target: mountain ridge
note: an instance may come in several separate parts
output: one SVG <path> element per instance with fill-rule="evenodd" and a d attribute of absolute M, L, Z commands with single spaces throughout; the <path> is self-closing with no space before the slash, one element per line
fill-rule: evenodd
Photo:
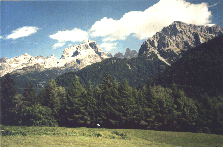
<path fill-rule="evenodd" d="M 19 73 L 23 74 L 27 72 L 28 71 L 37 71 L 52 70 L 56 70 L 60 74 L 64 73 L 68 71 L 77 71 L 87 66 L 97 62 L 100 62 L 105 59 L 113 57 L 111 53 L 104 53 L 102 49 L 100 47 L 96 42 L 97 41 L 90 40 L 86 40 L 81 44 L 75 45 L 64 49 L 63 53 L 59 59 L 57 59 L 53 54 L 49 57 L 44 57 L 40 55 L 35 57 L 32 56 L 26 53 L 23 54 L 9 59 L 4 57 L 0 58 L 0 77 L 1 77 L 8 73 Z M 126 54 L 122 57 L 120 58 L 128 58 L 128 59 L 137 57 L 138 53 L 134 50 L 131 51 L 128 47 L 126 50 Z"/>
<path fill-rule="evenodd" d="M 24 81 L 34 80 L 36 85 L 43 83 L 47 83 L 51 76 L 54 78 L 68 72 L 72 75 L 75 75 L 75 72 L 79 71 L 77 74 L 83 73 L 79 70 L 81 69 L 90 74 L 87 70 L 97 70 L 97 72 L 92 71 L 95 75 L 99 75 L 101 71 L 100 67 L 106 68 L 107 72 L 111 66 L 114 70 L 110 72 L 118 71 L 121 75 L 114 74 L 111 76 L 117 76 L 120 82 L 124 78 L 128 77 L 131 86 L 135 86 L 139 83 L 135 82 L 133 72 L 141 84 L 142 78 L 146 79 L 151 76 L 153 76 L 159 72 L 163 71 L 165 67 L 172 65 L 176 60 L 180 59 L 183 54 L 192 49 L 192 47 L 184 49 L 166 49 L 162 48 L 162 44 L 160 49 L 152 47 L 153 46 L 149 42 L 156 42 L 149 37 L 142 45 L 139 51 L 139 57 L 128 59 L 133 55 L 131 49 L 126 49 L 126 54 L 125 59 L 118 58 L 123 65 L 114 63 L 116 59 L 113 58 L 110 60 L 108 58 L 112 57 L 111 54 L 105 54 L 100 48 L 95 41 L 89 40 L 84 41 L 82 44 L 76 45 L 65 49 L 62 55 L 60 60 L 63 61 L 69 60 L 73 62 L 58 62 L 53 55 L 47 58 L 52 64 L 64 65 L 60 67 L 55 67 L 47 69 L 39 63 L 33 64 L 30 66 L 25 66 L 20 69 L 15 70 L 12 74 L 17 73 L 13 78 L 25 78 Z M 204 26 L 189 25 L 185 23 L 177 21 L 170 25 L 171 27 L 179 28 L 181 35 L 177 34 L 177 30 L 171 29 L 169 27 L 163 28 L 162 32 L 157 32 L 157 36 L 164 39 L 164 41 L 157 39 L 157 43 L 164 43 L 163 45 L 165 46 L 165 36 L 168 40 L 168 36 L 164 34 L 175 34 L 179 36 L 174 38 L 179 38 L 184 39 L 182 31 L 182 28 L 187 28 L 187 30 L 192 30 L 197 29 L 204 32 L 206 31 L 205 28 L 209 29 L 209 32 L 216 34 L 203 34 L 203 36 L 206 36 L 206 43 L 211 38 L 220 34 L 222 34 L 222 28 L 216 25 L 210 27 Z M 23 64 L 26 65 L 35 61 L 35 58 L 38 58 L 39 62 L 45 61 L 44 57 L 40 56 L 30 58 L 28 54 L 24 54 L 22 58 L 27 58 L 27 63 Z M 2 70 L 2 66 L 8 63 L 4 61 L 9 61 L 12 59 L 3 58 L 0 60 L 1 66 L 1 72 Z M 86 78 L 87 80 L 82 80 L 86 86 L 88 79 L 93 80 L 88 73 L 84 78 L 84 76 L 80 79 Z M 67 85 L 72 80 L 72 76 L 66 81 Z M 102 63 L 103 66 L 98 63 L 106 59 L 108 59 L 107 61 Z M 192 43 L 195 47 L 196 38 Z M 93 77 L 96 79 L 102 78 L 102 74 L 100 77 Z M 164 31 L 168 29 L 173 32 Z M 123 76 L 124 73 L 129 76 Z M 16 58 L 11 61 L 15 62 Z M 96 80 L 94 84 L 98 84 Z M 24 85 L 20 87 L 24 87 L 25 83 L 22 84 Z M 200 34 L 197 32 L 195 32 L 195 34 Z M 155 38 L 156 34 L 152 37 Z M 171 41 L 177 41 L 176 39 Z M 143 65 L 138 65 L 141 63 Z M 197 36 L 199 39 L 199 35 Z M 194 35 L 192 38 L 194 39 Z M 41 79 L 37 77 L 41 77 Z M 171 62 L 169 61 L 174 60 Z"/>
<path fill-rule="evenodd" d="M 174 83 L 178 85 L 183 85 L 187 87 L 192 87 L 196 88 L 201 89 L 210 94 L 217 94 L 220 90 L 222 94 L 223 86 L 223 35 L 220 35 L 204 43 L 197 46 L 193 49 L 187 52 L 179 59 L 170 66 L 168 67 L 162 72 L 151 78 L 147 79 L 147 85 L 160 85 L 168 87 Z M 188 94 L 192 92 L 188 90 Z"/>
<path fill-rule="evenodd" d="M 187 50 L 197 46 L 197 45 L 201 44 L 222 34 L 223 34 L 223 28 L 217 25 L 207 26 L 209 25 L 202 25 L 200 26 L 192 24 L 187 24 L 183 22 L 179 21 L 174 21 L 173 23 L 168 26 L 163 28 L 162 30 L 146 40 L 141 46 L 139 50 L 139 56 L 143 54 L 148 54 L 146 55 L 150 56 L 150 54 L 154 53 L 158 55 L 169 64 L 171 64 L 181 57 L 183 53 L 185 53 Z"/>
<path fill-rule="evenodd" d="M 63 73 L 67 70 L 71 71 L 75 71 L 83 68 L 91 64 L 96 62 L 100 62 L 105 59 L 110 57 L 107 56 L 96 42 L 91 40 L 86 40 L 81 44 L 72 46 L 68 48 L 65 48 L 62 55 L 60 59 L 58 59 L 52 55 L 49 57 L 44 58 L 44 57 L 40 55 L 35 57 L 33 57 L 30 55 L 26 53 L 22 55 L 9 59 L 3 57 L 0 61 L 0 75 L 1 77 L 6 74 L 11 72 L 16 73 L 25 73 L 30 66 L 30 70 L 34 70 L 36 69 L 32 67 L 39 67 L 38 69 L 41 71 L 51 69 L 55 69 L 55 68 L 59 71 L 57 72 Z"/>

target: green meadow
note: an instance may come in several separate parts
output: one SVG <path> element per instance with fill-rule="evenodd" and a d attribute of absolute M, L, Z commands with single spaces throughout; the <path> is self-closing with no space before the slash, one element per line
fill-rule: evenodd
<path fill-rule="evenodd" d="M 15 126 L 1 126 L 1 147 L 8 147 L 27 146 L 32 147 L 32 146 L 57 147 L 82 147 L 80 146 L 89 147 L 98 147 L 102 146 L 115 147 L 121 146 L 136 147 L 150 146 L 159 147 L 174 147 L 178 146 L 185 147 L 223 147 L 223 135 L 208 134 L 202 133 L 180 132 L 156 131 L 151 130 L 129 129 L 116 129 L 94 128 L 87 128 L 83 127 L 79 128 L 53 127 L 37 127 Z"/>

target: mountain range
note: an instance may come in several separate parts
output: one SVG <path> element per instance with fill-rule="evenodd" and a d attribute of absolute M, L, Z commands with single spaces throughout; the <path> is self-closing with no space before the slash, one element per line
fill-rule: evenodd
<path fill-rule="evenodd" d="M 134 58 L 138 57 L 138 54 L 136 50 L 132 50 L 132 51 L 128 48 L 126 48 L 126 51 L 124 55 L 122 53 L 118 52 L 114 55 L 114 57 L 123 59 L 124 58 L 129 58 L 127 59 Z"/>
<path fill-rule="evenodd" d="M 58 59 L 53 55 L 49 57 L 45 58 L 42 56 L 33 57 L 25 53 L 26 54 L 9 59 L 5 58 L 1 58 L 0 63 L 0 76 L 2 76 L 6 74 L 7 73 L 19 73 L 23 74 L 29 71 L 41 71 L 53 69 L 57 69 L 58 73 L 63 73 L 67 71 L 67 70 L 74 71 L 81 69 L 91 64 L 96 62 L 100 62 L 108 57 L 99 46 L 95 41 L 89 40 L 87 40 L 82 43 L 83 44 L 75 45 L 65 49 L 62 54 L 60 59 Z"/>
<path fill-rule="evenodd" d="M 60 74 L 64 73 L 68 71 L 76 71 L 81 69 L 87 66 L 97 62 L 100 62 L 105 59 L 108 58 L 112 57 L 112 53 L 104 53 L 102 49 L 100 47 L 95 41 L 90 40 L 86 40 L 81 44 L 75 45 L 68 48 L 65 48 L 62 55 L 60 59 L 58 59 L 52 55 L 49 57 L 44 58 L 44 57 L 40 55 L 35 57 L 30 56 L 26 53 L 20 56 L 15 57 L 10 59 L 4 57 L 0 59 L 0 75 L 1 77 L 8 73 L 18 73 L 23 74 L 28 72 L 39 71 L 37 72 L 48 70 L 53 70 L 51 69 L 57 70 L 57 73 Z M 120 58 L 133 58 L 138 56 L 138 53 L 134 50 L 131 51 L 128 47 L 124 56 L 122 55 Z M 114 56 L 119 58 L 118 53 L 117 52 Z"/>
<path fill-rule="evenodd" d="M 25 82 L 32 81 L 35 88 L 40 88 L 44 86 L 49 79 L 58 77 L 57 82 L 66 88 L 76 74 L 79 76 L 84 85 L 87 85 L 91 79 L 93 86 L 100 85 L 99 79 L 103 78 L 103 74 L 107 72 L 117 79 L 119 83 L 124 77 L 130 82 L 130 86 L 134 87 L 142 83 L 143 80 L 154 76 L 163 71 L 167 67 L 171 65 L 182 57 L 184 53 L 185 53 L 197 46 L 206 42 L 222 34 L 223 34 L 223 30 L 219 25 L 209 26 L 199 26 L 178 21 L 176 21 L 164 28 L 153 36 L 149 38 L 142 44 L 138 54 L 135 50 L 131 51 L 128 47 L 125 54 L 120 53 L 116 53 L 113 59 L 110 53 L 106 54 L 95 41 L 89 40 L 84 41 L 82 44 L 72 46 L 65 49 L 59 60 L 53 56 L 45 58 L 41 56 L 33 57 L 27 54 L 22 55 L 11 59 L 3 58 L 0 59 L 0 72 L 1 76 L 11 72 L 13 78 L 20 87 L 25 87 Z"/>

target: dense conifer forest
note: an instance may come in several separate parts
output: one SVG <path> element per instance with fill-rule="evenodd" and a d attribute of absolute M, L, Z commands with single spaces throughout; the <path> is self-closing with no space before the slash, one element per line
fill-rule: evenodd
<path fill-rule="evenodd" d="M 90 81 L 86 90 L 79 81 L 79 77 L 75 76 L 75 79 L 71 82 L 67 91 L 62 87 L 57 85 L 54 79 L 50 80 L 47 86 L 43 89 L 39 95 L 36 95 L 32 83 L 27 83 L 26 88 L 23 95 L 17 94 L 17 90 L 14 81 L 10 78 L 10 74 L 7 74 L 6 78 L 2 82 L 2 125 L 43 126 L 55 126 L 78 127 L 96 127 L 97 123 L 106 128 L 128 128 L 147 129 L 171 131 L 183 131 L 196 132 L 215 133 L 219 134 L 222 133 L 223 126 L 222 119 L 222 110 L 223 106 L 222 101 L 222 97 L 209 97 L 207 94 L 202 97 L 203 102 L 198 102 L 197 100 L 190 98 L 174 84 L 172 88 L 165 88 L 161 86 L 146 87 L 146 86 L 140 89 L 132 89 L 125 78 L 120 85 L 115 81 L 111 83 L 111 77 L 108 73 L 104 75 L 103 84 L 93 89 Z"/>
<path fill-rule="evenodd" d="M 144 82 L 144 80 L 157 74 L 165 69 L 168 65 L 162 61 L 158 59 L 157 55 L 153 54 L 149 58 L 145 55 L 136 58 L 128 59 L 113 58 L 105 59 L 105 60 L 101 62 L 95 63 L 80 70 L 76 72 L 72 72 L 66 73 L 56 78 L 56 82 L 61 86 L 66 87 L 75 76 L 78 76 L 80 81 L 86 89 L 89 81 L 90 80 L 94 88 L 102 83 L 103 76 L 107 73 L 111 75 L 111 79 L 112 83 L 115 80 L 120 84 L 124 78 L 128 81 L 130 86 L 134 88 L 140 85 Z"/>

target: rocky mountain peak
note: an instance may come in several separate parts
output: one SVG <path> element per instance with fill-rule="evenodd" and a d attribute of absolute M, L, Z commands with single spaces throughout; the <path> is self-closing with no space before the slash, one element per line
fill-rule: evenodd
<path fill-rule="evenodd" d="M 30 55 L 26 53 L 24 54 L 22 55 L 24 56 L 30 56 Z"/>
<path fill-rule="evenodd" d="M 46 58 L 47 59 L 51 58 L 52 59 L 56 58 L 53 53 L 51 56 Z"/>
<path fill-rule="evenodd" d="M 149 56 L 153 53 L 159 55 L 162 60 L 169 64 L 171 64 L 181 57 L 182 54 L 188 49 L 192 48 L 213 38 L 220 35 L 221 34 L 223 34 L 223 30 L 220 26 L 216 25 L 202 25 L 200 26 L 192 24 L 187 24 L 183 22 L 179 21 L 174 21 L 173 23 L 168 26 L 163 28 L 160 32 L 158 32 L 153 36 L 149 38 L 142 44 L 140 49 L 139 50 L 139 55 L 146 54 Z"/>
<path fill-rule="evenodd" d="M 1 58 L 0 59 L 0 63 L 5 63 L 7 59 L 8 58 L 3 57 Z"/>
<path fill-rule="evenodd" d="M 126 51 L 124 55 L 122 53 L 118 52 L 113 56 L 117 58 L 123 58 L 121 59 L 125 58 L 130 59 L 130 58 L 134 58 L 138 57 L 138 52 L 137 54 L 136 50 L 131 50 L 128 48 L 126 48 Z"/>
<path fill-rule="evenodd" d="M 90 43 L 93 42 L 97 42 L 89 39 L 84 41 L 83 42 L 82 44 Z"/>
<path fill-rule="evenodd" d="M 99 55 L 102 59 L 107 58 L 106 54 L 103 51 L 100 47 L 96 42 L 97 41 L 89 40 L 85 40 L 82 44 L 76 45 L 70 47 L 65 49 L 62 56 L 61 57 L 61 58 L 74 57 L 82 53 L 87 52 L 91 52 L 91 54 L 97 53 L 95 54 Z"/>

